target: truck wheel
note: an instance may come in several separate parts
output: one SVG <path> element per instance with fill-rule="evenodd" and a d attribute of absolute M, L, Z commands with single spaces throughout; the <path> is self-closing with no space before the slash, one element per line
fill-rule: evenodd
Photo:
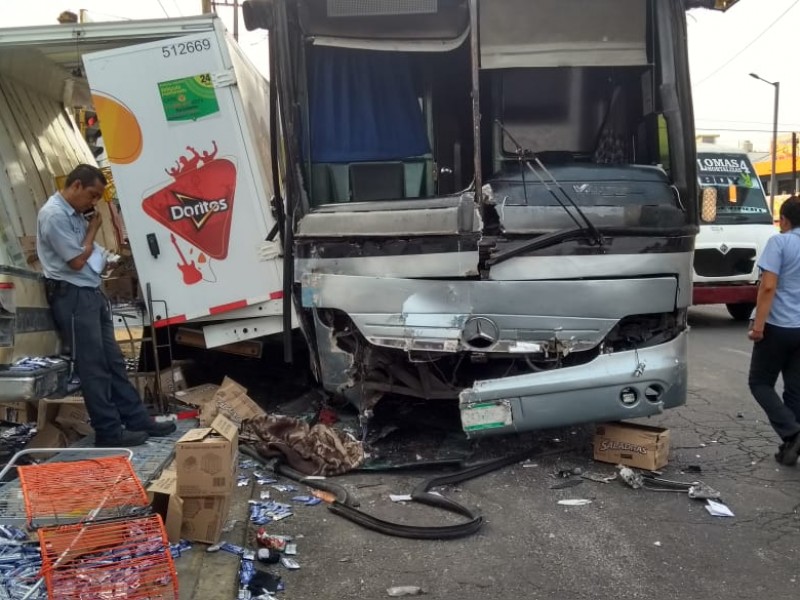
<path fill-rule="evenodd" d="M 732 318 L 737 321 L 747 321 L 749 320 L 755 305 L 750 303 L 740 303 L 738 304 L 726 304 L 727 309 Z"/>

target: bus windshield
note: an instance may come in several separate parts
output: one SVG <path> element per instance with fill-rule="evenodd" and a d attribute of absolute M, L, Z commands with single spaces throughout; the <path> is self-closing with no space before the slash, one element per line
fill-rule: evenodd
<path fill-rule="evenodd" d="M 772 217 L 759 179 L 746 155 L 731 153 L 698 153 L 697 161 L 698 167 L 698 181 L 701 189 L 712 187 L 717 190 L 717 201 L 716 210 L 712 217 L 702 210 L 701 222 L 708 224 L 772 224 Z"/>

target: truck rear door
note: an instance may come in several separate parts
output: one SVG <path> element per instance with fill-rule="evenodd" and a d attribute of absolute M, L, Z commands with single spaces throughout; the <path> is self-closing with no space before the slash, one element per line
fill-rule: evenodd
<path fill-rule="evenodd" d="M 150 285 L 155 325 L 174 324 L 220 314 L 280 299 L 281 287 L 277 243 L 266 240 L 275 222 L 268 207 L 273 188 L 264 156 L 268 156 L 267 106 L 245 108 L 236 68 L 250 88 L 255 80 L 264 87 L 254 97 L 266 98 L 266 82 L 261 76 L 253 77 L 254 67 L 238 59 L 233 63 L 228 38 L 217 19 L 213 28 L 180 37 L 84 55 L 84 63 L 137 269 L 143 291 Z M 264 116 L 260 119 L 252 119 L 253 108 Z"/>

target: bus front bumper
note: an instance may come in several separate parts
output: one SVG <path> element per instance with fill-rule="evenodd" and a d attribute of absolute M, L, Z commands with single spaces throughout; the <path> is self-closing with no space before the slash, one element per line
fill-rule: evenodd
<path fill-rule="evenodd" d="M 606 422 L 654 415 L 685 403 L 687 392 L 688 333 L 684 331 L 671 341 L 641 350 L 604 354 L 587 364 L 492 380 L 480 381 L 460 393 L 459 404 L 463 429 L 469 437 L 504 434 L 593 422 Z"/>

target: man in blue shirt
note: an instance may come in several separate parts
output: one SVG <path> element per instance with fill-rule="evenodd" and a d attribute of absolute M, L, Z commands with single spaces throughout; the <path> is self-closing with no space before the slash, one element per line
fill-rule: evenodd
<path fill-rule="evenodd" d="M 108 301 L 100 289 L 103 260 L 98 260 L 95 242 L 101 223 L 100 212 L 96 210 L 90 219 L 84 216 L 102 198 L 107 181 L 98 167 L 80 164 L 67 176 L 64 189 L 50 197 L 37 216 L 37 252 L 45 276 L 50 306 L 64 345 L 72 350 L 86 405 L 95 434 L 95 445 L 102 447 L 142 445 L 150 436 L 167 435 L 175 430 L 175 423 L 157 423 L 150 417 L 137 392 L 128 379 L 124 359 L 115 338 Z"/>
<path fill-rule="evenodd" d="M 783 441 L 775 458 L 784 465 L 795 465 L 800 453 L 800 197 L 792 196 L 783 203 L 780 210 L 781 235 L 773 236 L 766 245 L 758 264 L 762 274 L 755 313 L 748 335 L 754 343 L 749 374 L 750 391 L 766 413 L 771 425 Z M 783 399 L 776 393 L 775 386 L 779 374 L 783 377 L 784 388 Z"/>

